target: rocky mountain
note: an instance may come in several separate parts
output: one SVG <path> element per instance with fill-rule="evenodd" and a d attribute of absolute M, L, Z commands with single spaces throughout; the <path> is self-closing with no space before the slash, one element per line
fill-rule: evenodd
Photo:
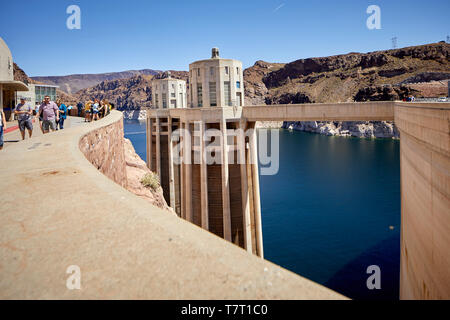
<path fill-rule="evenodd" d="M 149 69 L 144 69 L 142 70 L 131 70 L 120 72 L 116 72 L 96 74 L 78 74 L 63 76 L 44 76 L 32 77 L 33 80 L 39 81 L 43 83 L 59 86 L 61 90 L 69 94 L 74 94 L 79 91 L 86 88 L 94 86 L 104 81 L 111 80 L 121 79 L 125 79 L 140 75 L 157 75 L 160 71 Z"/>
<path fill-rule="evenodd" d="M 266 100 L 269 96 L 269 91 L 264 82 L 263 79 L 269 74 L 280 69 L 285 66 L 285 64 L 279 63 L 269 63 L 258 59 L 252 67 L 245 69 L 243 73 L 244 79 L 245 101 L 245 105 L 262 105 L 266 104 Z"/>
<path fill-rule="evenodd" d="M 14 69 L 13 67 L 14 76 L 14 80 L 21 81 L 25 83 L 26 84 L 42 84 L 42 82 L 33 79 L 29 77 L 28 76 L 15 62 L 14 64 Z M 76 103 L 76 98 L 73 96 L 64 92 L 59 89 L 56 90 L 57 95 L 64 103 L 68 104 L 72 104 Z"/>
<path fill-rule="evenodd" d="M 75 95 L 78 100 L 83 101 L 98 99 L 106 99 L 110 102 L 114 103 L 119 109 L 123 109 L 136 110 L 142 107 L 150 107 L 151 99 L 151 80 L 155 77 L 163 77 L 168 74 L 159 73 L 155 75 L 138 75 L 127 79 L 107 80 L 100 83 L 92 87 L 81 90 Z M 188 77 L 188 72 L 182 71 L 170 71 L 173 78 L 182 79 L 187 81 Z"/>
<path fill-rule="evenodd" d="M 444 42 L 433 44 L 366 53 L 351 53 L 327 57 L 302 59 L 286 64 L 273 63 L 258 61 L 251 67 L 244 71 L 246 105 L 305 103 L 324 103 L 360 101 L 374 101 L 401 100 L 412 95 L 416 97 L 429 97 L 446 96 L 450 77 L 450 45 Z M 331 122 L 311 121 L 307 122 L 283 122 L 283 128 L 317 133 L 327 135 L 334 135 L 373 138 L 398 138 L 400 134 L 393 123 L 383 121 Z"/>
<path fill-rule="evenodd" d="M 351 53 L 327 57 L 300 59 L 284 65 L 259 61 L 253 66 L 244 71 L 245 85 L 247 104 L 259 104 L 317 102 L 315 103 L 360 101 L 371 100 L 386 100 L 401 99 L 410 94 L 414 94 L 418 97 L 422 96 L 420 88 L 410 86 L 411 83 L 450 79 L 450 44 L 440 42 L 433 44 L 365 53 Z M 441 82 L 442 87 L 447 87 L 446 82 Z"/>

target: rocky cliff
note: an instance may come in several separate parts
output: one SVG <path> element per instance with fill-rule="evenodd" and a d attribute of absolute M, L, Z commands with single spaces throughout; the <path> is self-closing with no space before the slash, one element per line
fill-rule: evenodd
<path fill-rule="evenodd" d="M 164 198 L 162 188 L 160 187 L 156 190 L 150 189 L 143 186 L 140 181 L 146 174 L 150 172 L 146 164 L 137 154 L 130 140 L 124 138 L 124 148 L 126 167 L 127 184 L 126 188 L 131 192 L 144 199 L 150 203 L 158 207 L 169 211 L 174 214 L 175 214 L 173 210 L 168 206 Z"/>
<path fill-rule="evenodd" d="M 110 102 L 114 103 L 119 110 L 138 110 L 142 107 L 150 107 L 151 103 L 151 95 L 152 91 L 151 86 L 151 82 L 154 77 L 160 77 L 164 76 L 164 73 L 160 73 L 156 75 L 140 75 L 125 79 L 110 80 L 104 81 L 92 87 L 81 90 L 75 95 L 79 101 L 83 101 L 92 100 L 96 98 L 101 99 L 106 99 Z M 187 81 L 188 77 L 188 72 L 182 71 L 171 71 L 171 75 L 173 78 L 182 79 Z"/>
<path fill-rule="evenodd" d="M 244 74 L 247 100 L 248 104 L 260 104 L 265 102 L 288 101 L 309 101 L 318 103 L 359 101 L 366 100 L 391 100 L 401 98 L 409 94 L 416 94 L 419 98 L 422 91 L 409 87 L 411 83 L 450 79 L 450 44 L 442 42 L 437 43 L 392 50 L 379 51 L 367 53 L 350 53 L 341 55 L 326 57 L 302 59 L 286 64 L 277 64 L 259 61 L 253 66 L 245 70 Z M 382 98 L 379 92 L 383 92 Z"/>
<path fill-rule="evenodd" d="M 29 77 L 28 76 L 15 62 L 14 64 L 14 69 L 13 67 L 14 75 L 14 80 L 21 81 L 25 83 L 26 84 L 39 84 L 46 83 L 44 84 L 49 84 L 51 83 L 41 82 L 33 79 Z M 57 89 L 56 92 L 58 97 L 61 98 L 64 103 L 69 104 L 76 104 L 76 99 L 75 97 L 71 95 L 66 93 L 59 89 Z"/>
<path fill-rule="evenodd" d="M 119 79 L 126 79 L 140 75 L 154 75 L 160 72 L 160 71 L 149 69 L 144 69 L 142 70 L 130 70 L 121 72 L 117 72 L 94 74 L 78 74 L 62 76 L 44 76 L 32 77 L 32 79 L 38 81 L 49 84 L 61 86 L 59 88 L 67 94 L 72 95 L 81 90 L 90 87 L 94 86 L 104 81 L 109 81 Z"/>
<path fill-rule="evenodd" d="M 364 121 L 356 122 L 358 121 L 342 122 L 338 121 L 332 122 L 306 121 L 302 122 L 283 122 L 282 128 L 293 130 L 303 131 L 322 134 L 325 135 L 332 136 L 336 135 L 363 138 L 392 138 L 399 139 L 399 132 L 393 123 L 384 121 Z"/>
<path fill-rule="evenodd" d="M 352 53 L 327 57 L 302 59 L 286 64 L 277 64 L 259 61 L 253 66 L 244 71 L 246 98 L 246 105 L 304 103 L 329 103 L 359 101 L 372 101 L 401 100 L 411 95 L 418 97 L 442 96 L 447 94 L 447 81 L 450 77 L 450 45 L 444 42 L 425 45 L 366 53 Z M 282 127 L 330 135 L 338 135 L 364 137 L 398 137 L 398 132 L 392 123 L 382 122 L 285 122 Z"/>

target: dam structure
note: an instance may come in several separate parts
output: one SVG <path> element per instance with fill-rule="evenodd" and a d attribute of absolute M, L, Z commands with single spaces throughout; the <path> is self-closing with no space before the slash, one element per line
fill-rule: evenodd
<path fill-rule="evenodd" d="M 156 206 L 125 188 L 128 183 L 123 123 L 123 114 L 115 110 L 101 120 L 89 123 L 74 119 L 79 125 L 12 143 L 0 152 L 0 236 L 1 273 L 0 284 L 0 299 L 232 299 L 253 300 L 276 299 L 346 299 L 342 295 L 258 257 L 263 255 L 260 215 L 256 136 L 253 129 L 257 121 L 362 120 L 393 120 L 400 131 L 401 199 L 401 260 L 400 299 L 450 299 L 450 107 L 450 103 L 419 103 L 385 102 L 259 106 L 239 106 L 238 90 L 230 90 L 231 106 L 220 102 L 216 81 L 217 106 L 207 105 L 185 108 L 152 109 L 147 111 L 147 146 L 148 164 L 160 175 L 165 197 L 181 218 Z M 12 56 L 5 43 L 0 40 L 0 101 L 4 110 L 13 105 L 15 93 L 27 87 L 11 78 Z M 72 267 L 78 267 L 81 284 L 80 289 L 68 286 L 73 275 Z M 199 138 L 198 132 L 213 132 L 213 137 Z M 237 164 L 224 156 L 239 155 Z M 217 164 L 211 163 L 207 153 L 213 154 Z M 9 141 L 14 134 L 13 130 L 5 136 Z"/>
<path fill-rule="evenodd" d="M 225 78 L 230 71 L 230 65 L 222 64 L 217 49 L 213 49 L 212 59 L 190 64 L 190 108 L 161 110 L 147 109 L 147 166 L 159 175 L 166 200 L 179 216 L 225 239 L 262 258 L 263 250 L 258 170 L 258 152 L 255 126 L 257 121 L 394 121 L 400 132 L 401 201 L 401 256 L 400 299 L 450 299 L 450 214 L 450 103 L 410 103 L 390 101 L 379 102 L 314 104 L 295 104 L 260 106 L 243 106 L 243 99 L 238 98 L 237 79 Z M 212 153 L 219 161 L 214 163 L 209 162 Z M 212 129 L 215 133 L 213 140 L 206 132 Z M 235 90 L 228 90 L 228 81 Z M 238 158 L 238 163 L 228 161 Z"/>

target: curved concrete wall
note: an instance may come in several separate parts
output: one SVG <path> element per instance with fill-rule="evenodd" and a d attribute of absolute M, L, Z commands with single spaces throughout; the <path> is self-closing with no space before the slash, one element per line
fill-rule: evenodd
<path fill-rule="evenodd" d="M 413 103 L 396 103 L 395 110 L 395 122 L 400 131 L 401 191 L 402 210 L 401 215 L 401 256 L 400 299 L 450 299 L 450 158 L 450 108 L 448 104 L 430 103 L 423 104 Z"/>
<path fill-rule="evenodd" d="M 10 146 L 6 152 L 0 152 L 0 192 L 2 196 L 0 210 L 0 254 L 1 258 L 0 299 L 340 299 L 344 297 L 326 288 L 262 259 L 256 257 L 228 242 L 152 205 L 121 187 L 103 174 L 87 160 L 79 147 L 80 141 L 85 135 L 101 138 L 97 134 L 110 127 L 120 131 L 121 113 L 114 110 L 111 115 L 99 121 L 26 140 Z M 66 285 L 69 276 L 66 272 L 70 265 L 79 265 L 81 273 L 81 290 L 69 290 Z M 112 133 L 101 137 L 105 139 L 120 133 Z M 110 158 L 111 152 L 104 155 Z"/>
<path fill-rule="evenodd" d="M 113 123 L 88 133 L 81 138 L 79 144 L 80 149 L 89 161 L 101 172 L 109 178 L 120 185 L 125 188 L 127 187 L 126 164 L 124 150 L 124 138 L 123 121 L 117 121 Z"/>

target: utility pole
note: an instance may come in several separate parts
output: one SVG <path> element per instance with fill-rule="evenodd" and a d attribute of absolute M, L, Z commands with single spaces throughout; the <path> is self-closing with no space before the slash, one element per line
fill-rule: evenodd
<path fill-rule="evenodd" d="M 392 43 L 392 48 L 395 49 L 397 48 L 397 38 L 395 35 L 392 39 L 391 37 Z"/>

